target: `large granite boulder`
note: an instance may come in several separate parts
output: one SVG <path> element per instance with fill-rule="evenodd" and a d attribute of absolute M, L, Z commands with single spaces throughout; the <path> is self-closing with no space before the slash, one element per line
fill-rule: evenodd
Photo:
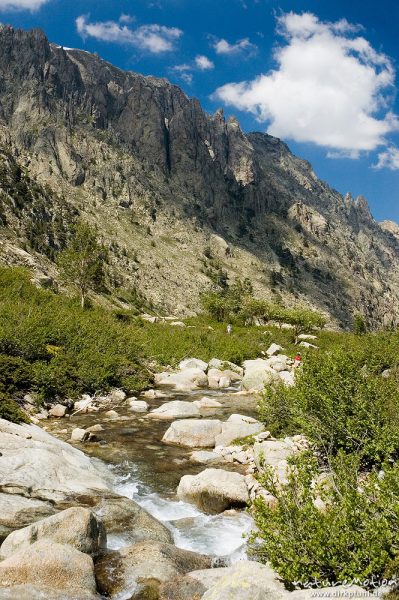
<path fill-rule="evenodd" d="M 21 585 L 46 586 L 55 592 L 55 598 L 62 590 L 67 598 L 78 598 L 82 592 L 94 594 L 96 590 L 93 561 L 91 557 L 68 545 L 59 544 L 47 539 L 43 539 L 25 547 L 11 555 L 0 563 L 0 589 Z M 54 597 L 50 594 L 49 599 Z"/>
<path fill-rule="evenodd" d="M 250 390 L 259 391 L 263 390 L 266 385 L 271 385 L 279 380 L 278 373 L 269 365 L 267 360 L 261 359 L 257 359 L 255 360 L 250 360 L 244 361 L 244 374 L 242 382 L 242 388 L 245 390 Z"/>
<path fill-rule="evenodd" d="M 202 369 L 196 368 L 189 368 L 175 373 L 161 373 L 156 379 L 157 384 L 160 385 L 170 386 L 177 390 L 184 391 L 191 391 L 208 385 L 208 378 Z"/>
<path fill-rule="evenodd" d="M 209 468 L 196 475 L 186 475 L 181 478 L 177 491 L 177 495 L 182 500 L 196 504 L 202 511 L 212 514 L 217 514 L 229 508 L 244 507 L 249 501 L 249 493 L 246 481 L 245 476 L 235 472 L 227 471 L 221 469 Z"/>
<path fill-rule="evenodd" d="M 0 600 L 72 600 L 71 598 L 65 590 L 56 590 L 47 586 L 41 585 L 23 584 L 10 587 L 0 588 Z M 76 589 L 73 593 L 73 600 L 99 600 L 98 594 L 82 589 Z"/>
<path fill-rule="evenodd" d="M 55 510 L 51 503 L 23 497 L 19 495 L 0 493 L 0 542 L 13 531 L 49 516 L 55 514 Z"/>
<path fill-rule="evenodd" d="M 204 397 L 199 400 L 193 401 L 193 404 L 198 408 L 201 415 L 204 416 L 211 416 L 216 413 L 218 409 L 222 408 L 222 404 L 212 398 Z"/>
<path fill-rule="evenodd" d="M 96 564 L 96 577 L 100 593 L 113 597 L 129 590 L 133 594 L 128 598 L 138 598 L 138 594 L 148 590 L 148 598 L 151 590 L 157 589 L 161 583 L 193 570 L 211 568 L 211 558 L 197 553 L 180 549 L 171 544 L 164 544 L 155 542 L 145 541 L 114 552 L 107 552 Z"/>
<path fill-rule="evenodd" d="M 135 502 L 127 498 L 120 496 L 97 498 L 95 502 L 91 502 L 93 511 L 106 527 L 107 533 L 112 534 L 123 534 L 122 537 L 130 544 L 140 541 L 149 540 L 166 543 L 173 543 L 173 538 L 172 533 L 168 528 Z"/>
<path fill-rule="evenodd" d="M 240 376 L 244 375 L 243 374 L 243 368 L 232 362 L 228 361 L 223 361 L 219 359 L 215 358 L 214 358 L 210 360 L 209 365 L 209 369 L 216 369 L 221 371 L 226 370 L 228 370 L 236 373 Z"/>
<path fill-rule="evenodd" d="M 212 573 L 213 582 L 201 598 L 204 600 L 279 600 L 284 598 L 288 600 L 289 594 L 284 588 L 282 582 L 278 580 L 276 573 L 269 567 L 253 561 L 239 561 L 230 567 L 217 569 L 218 574 Z M 195 578 L 195 574 L 191 573 L 190 576 Z M 202 573 L 202 581 L 204 581 L 204 576 Z"/>
<path fill-rule="evenodd" d="M 261 442 L 255 442 L 253 450 L 254 450 L 254 457 L 256 466 L 261 473 L 264 470 L 265 466 L 269 466 L 273 467 L 277 476 L 279 481 L 282 483 L 286 482 L 288 471 L 288 458 L 292 456 L 295 450 L 293 445 L 284 440 L 266 440 Z"/>
<path fill-rule="evenodd" d="M 227 446 L 235 440 L 247 437 L 248 436 L 255 435 L 261 432 L 265 429 L 263 424 L 251 417 L 237 414 L 231 414 L 227 421 L 222 423 L 222 432 L 215 437 L 215 446 Z"/>
<path fill-rule="evenodd" d="M 279 599 L 284 597 L 288 600 L 292 596 L 286 590 L 274 571 L 268 567 L 252 561 L 242 561 L 229 567 L 224 567 L 194 571 L 165 583 L 160 586 L 159 595 L 159 600 L 199 600 L 205 597 L 205 592 L 212 592 L 211 598 L 215 597 L 219 600 L 237 600 L 242 598 L 250 600 L 259 598 L 259 593 L 261 598 Z M 231 586 L 226 585 L 230 577 Z"/>
<path fill-rule="evenodd" d="M 100 462 L 95 462 L 79 450 L 56 438 L 34 425 L 19 425 L 0 419 L 0 492 L 56 502 L 79 495 L 88 494 L 98 494 L 106 491 L 111 484 L 110 475 Z"/>
<path fill-rule="evenodd" d="M 162 439 L 164 443 L 186 447 L 195 448 L 201 448 L 214 447 L 216 436 L 222 432 L 222 423 L 218 420 L 210 420 L 204 419 L 200 420 L 194 419 L 188 419 L 186 420 L 180 420 L 173 422 L 165 433 Z"/>
<path fill-rule="evenodd" d="M 146 416 L 149 418 L 168 420 L 201 417 L 201 413 L 198 407 L 193 402 L 181 401 L 178 400 L 174 401 L 168 402 L 153 410 Z"/>
<path fill-rule="evenodd" d="M 181 371 L 192 368 L 200 369 L 204 372 L 206 371 L 208 367 L 208 363 L 199 359 L 193 358 L 189 358 L 184 360 L 179 363 L 179 367 Z"/>
<path fill-rule="evenodd" d="M 72 507 L 10 534 L 3 543 L 0 549 L 0 558 L 4 559 L 18 551 L 28 547 L 38 541 L 45 539 L 61 544 L 72 546 L 81 552 L 89 554 L 95 554 L 102 548 L 106 547 L 106 533 L 104 525 L 89 509 L 80 507 Z"/>

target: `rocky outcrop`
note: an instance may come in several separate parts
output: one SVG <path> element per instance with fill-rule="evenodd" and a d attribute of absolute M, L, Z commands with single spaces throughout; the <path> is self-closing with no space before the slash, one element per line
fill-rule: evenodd
<path fill-rule="evenodd" d="M 106 532 L 103 524 L 90 510 L 80 507 L 73 507 L 10 534 L 2 544 L 0 550 L 0 558 L 5 559 L 14 553 L 30 546 L 38 541 L 45 539 L 61 544 L 74 547 L 81 552 L 88 554 L 95 554 L 106 545 Z"/>
<path fill-rule="evenodd" d="M 109 489 L 110 477 L 105 468 L 94 462 L 80 451 L 50 435 L 35 425 L 16 425 L 0 418 L 0 492 L 17 495 L 44 501 L 59 502 L 68 498 L 85 494 L 97 495 Z M 45 465 L 45 468 L 38 468 L 38 465 Z"/>

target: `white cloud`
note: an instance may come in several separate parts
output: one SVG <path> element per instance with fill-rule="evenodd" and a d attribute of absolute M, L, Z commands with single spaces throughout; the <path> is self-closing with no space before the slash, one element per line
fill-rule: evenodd
<path fill-rule="evenodd" d="M 230 44 L 227 40 L 223 39 L 216 40 L 212 45 L 217 54 L 231 55 L 239 53 L 243 51 L 254 51 L 257 47 L 253 44 L 252 44 L 248 38 L 238 40 L 235 44 Z"/>
<path fill-rule="evenodd" d="M 261 121 L 269 122 L 268 132 L 273 135 L 302 142 L 311 142 L 352 158 L 357 157 L 359 152 L 372 150 L 385 143 L 385 135 L 398 128 L 398 117 L 389 111 L 390 100 L 389 95 L 394 83 L 394 72 L 392 64 L 387 56 L 374 50 L 365 38 L 355 35 L 361 28 L 344 20 L 333 23 L 323 22 L 311 13 L 296 14 L 291 12 L 278 18 L 278 33 L 284 37 L 285 43 L 275 50 L 276 69 L 260 75 L 253 80 L 227 84 L 217 89 L 214 95 L 226 104 L 254 114 Z"/>
<path fill-rule="evenodd" d="M 119 18 L 119 22 L 129 24 L 135 21 L 135 17 L 132 16 L 124 13 L 122 13 Z"/>
<path fill-rule="evenodd" d="M 169 67 L 170 73 L 175 76 L 186 84 L 191 85 L 193 81 L 193 71 L 198 70 L 202 71 L 209 70 L 214 68 L 214 63 L 204 55 L 197 55 L 193 61 L 189 63 L 184 63 Z"/>
<path fill-rule="evenodd" d="M 197 55 L 195 59 L 196 66 L 201 70 L 210 70 L 214 68 L 214 64 L 209 58 L 204 55 Z"/>
<path fill-rule="evenodd" d="M 0 11 L 13 10 L 23 10 L 36 11 L 50 0 L 0 0 Z"/>
<path fill-rule="evenodd" d="M 378 154 L 378 162 L 374 166 L 375 169 L 379 169 L 386 168 L 392 170 L 399 170 L 399 149 L 394 146 L 390 146 L 384 151 Z"/>
<path fill-rule="evenodd" d="M 180 29 L 168 27 L 156 24 L 144 25 L 138 27 L 134 29 L 127 27 L 125 18 L 118 22 L 114 21 L 94 22 L 92 23 L 88 21 L 88 16 L 81 15 L 76 20 L 77 32 L 84 38 L 89 36 L 101 41 L 132 45 L 140 49 L 156 54 L 167 52 L 174 50 L 176 41 L 184 34 Z"/>

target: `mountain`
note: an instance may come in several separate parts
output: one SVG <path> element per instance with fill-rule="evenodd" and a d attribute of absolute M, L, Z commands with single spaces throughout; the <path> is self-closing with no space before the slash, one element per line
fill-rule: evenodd
<path fill-rule="evenodd" d="M 372 324 L 396 324 L 399 306 L 399 239 L 395 227 L 380 226 L 373 218 L 364 197 L 343 196 L 318 179 L 309 163 L 294 156 L 284 142 L 263 133 L 244 134 L 235 118 L 225 119 L 221 109 L 212 116 L 205 113 L 196 99 L 188 98 L 181 89 L 166 80 L 126 72 L 85 51 L 63 48 L 49 42 L 41 30 L 24 31 L 0 26 L 0 258 L 3 262 L 28 264 L 41 277 L 58 277 L 54 260 L 58 250 L 66 245 L 74 221 L 79 215 L 97 227 L 99 237 L 109 249 L 109 293 L 113 302 L 125 304 L 138 295 L 161 311 L 190 315 L 199 309 L 200 293 L 226 280 L 250 278 L 257 296 L 282 301 L 288 305 L 307 304 L 327 313 L 332 323 L 348 326 L 354 312 L 361 311 Z"/>

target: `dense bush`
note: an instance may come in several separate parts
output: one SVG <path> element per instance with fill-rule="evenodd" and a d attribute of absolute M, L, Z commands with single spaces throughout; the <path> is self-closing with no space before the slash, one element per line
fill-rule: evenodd
<path fill-rule="evenodd" d="M 0 393 L 5 393 L 12 394 L 20 390 L 28 389 L 32 382 L 32 369 L 30 364 L 22 358 L 0 354 Z"/>
<path fill-rule="evenodd" d="M 13 399 L 9 398 L 2 394 L 0 394 L 0 418 L 16 423 L 29 422 L 29 418 L 27 416 Z"/>
<path fill-rule="evenodd" d="M 316 353 L 305 360 L 302 372 L 297 373 L 297 382 L 295 387 L 291 388 L 278 387 L 267 391 L 260 403 L 260 416 L 268 428 L 275 434 L 289 433 L 301 431 L 307 435 L 324 455 L 335 455 L 340 450 L 350 453 L 356 452 L 360 455 L 364 465 L 378 464 L 390 457 L 397 457 L 399 450 L 399 391 L 396 381 L 381 376 L 379 372 L 382 367 L 381 360 L 378 356 L 370 357 L 370 352 L 361 348 L 345 349 L 341 347 L 330 352 Z"/>
<path fill-rule="evenodd" d="M 313 485 L 318 470 L 315 459 L 305 455 L 295 461 L 286 486 L 276 485 L 273 474 L 268 470 L 260 481 L 278 500 L 276 508 L 269 507 L 261 497 L 254 502 L 255 521 L 259 531 L 252 535 L 253 550 L 262 561 L 268 560 L 288 585 L 299 584 L 306 585 L 317 580 L 321 586 L 358 578 L 359 583 L 371 578 L 396 577 L 399 553 L 397 545 L 399 530 L 399 465 L 384 467 L 384 477 L 379 477 L 375 470 L 362 478 L 359 472 L 359 459 L 355 455 L 347 456 L 340 453 L 331 462 L 331 483 Z M 317 499 L 325 501 L 325 509 L 321 510 L 314 504 Z"/>
<path fill-rule="evenodd" d="M 137 391 L 149 384 L 149 375 L 141 365 L 141 354 L 132 329 L 114 318 L 113 313 L 99 308 L 83 311 L 77 302 L 47 291 L 36 289 L 29 281 L 29 276 L 24 270 L 0 268 L 0 275 L 0 389 L 17 396 L 27 391 L 36 391 L 44 400 L 54 400 L 59 397 L 74 396 L 84 392 L 104 391 L 114 386 L 123 386 L 128 391 Z"/>

